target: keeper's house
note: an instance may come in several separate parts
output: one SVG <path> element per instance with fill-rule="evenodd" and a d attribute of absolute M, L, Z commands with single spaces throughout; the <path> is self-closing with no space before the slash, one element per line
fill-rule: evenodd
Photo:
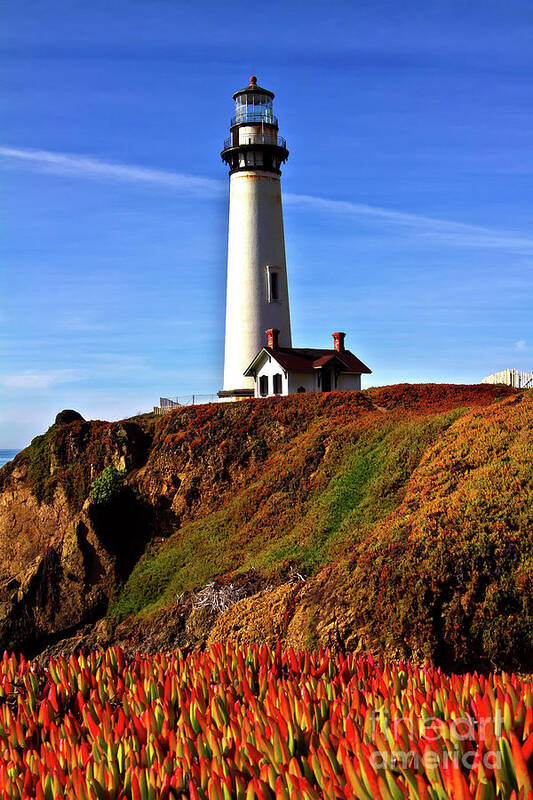
<path fill-rule="evenodd" d="M 278 329 L 267 329 L 267 345 L 261 349 L 244 373 L 245 377 L 251 377 L 254 381 L 254 394 L 255 398 L 306 392 L 323 392 L 361 389 L 361 374 L 370 374 L 371 370 L 344 346 L 345 333 L 337 332 L 333 334 L 334 349 L 316 349 L 280 347 L 278 341 Z"/>

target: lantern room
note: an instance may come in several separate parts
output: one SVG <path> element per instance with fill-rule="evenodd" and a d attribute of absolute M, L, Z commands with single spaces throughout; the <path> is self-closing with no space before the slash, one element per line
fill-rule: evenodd
<path fill-rule="evenodd" d="M 277 119 L 274 117 L 272 103 L 274 94 L 270 91 L 257 86 L 257 77 L 251 76 L 250 81 L 250 85 L 244 89 L 240 90 L 233 95 L 235 102 L 235 115 L 231 122 L 232 126 L 234 125 L 250 123 L 264 123 L 277 126 Z"/>

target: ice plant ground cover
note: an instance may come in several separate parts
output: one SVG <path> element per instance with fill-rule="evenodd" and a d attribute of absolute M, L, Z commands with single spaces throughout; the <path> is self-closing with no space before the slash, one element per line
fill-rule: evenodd
<path fill-rule="evenodd" d="M 367 657 L 254 646 L 241 648 L 219 644 L 206 651 L 185 656 L 179 652 L 127 659 L 118 647 L 85 656 L 55 657 L 44 667 L 7 653 L 0 663 L 0 791 L 2 798 L 78 798 L 178 799 L 333 798 L 445 800 L 533 798 L 529 761 L 533 752 L 533 682 L 508 673 L 448 675 L 439 670 L 402 663 L 386 663 Z"/>

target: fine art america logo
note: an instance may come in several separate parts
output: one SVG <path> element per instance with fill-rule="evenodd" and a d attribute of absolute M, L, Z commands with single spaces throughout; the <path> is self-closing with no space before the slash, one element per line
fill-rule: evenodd
<path fill-rule="evenodd" d="M 459 717 L 446 722 L 439 718 L 428 716 L 414 720 L 408 717 L 388 718 L 386 709 L 372 710 L 372 740 L 378 748 L 370 756 L 371 765 L 378 769 L 388 768 L 423 769 L 429 774 L 440 767 L 446 768 L 455 765 L 460 765 L 468 771 L 481 763 L 486 770 L 499 770 L 506 759 L 512 760 L 507 740 L 502 737 L 504 722 L 502 715 L 475 720 L 468 717 Z M 412 749 L 413 737 L 419 737 L 423 746 L 419 749 Z"/>

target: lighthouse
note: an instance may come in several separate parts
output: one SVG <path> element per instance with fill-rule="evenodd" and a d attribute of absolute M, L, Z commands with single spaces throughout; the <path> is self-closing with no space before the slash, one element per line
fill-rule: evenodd
<path fill-rule="evenodd" d="M 281 167 L 289 155 L 285 140 L 279 136 L 278 120 L 273 112 L 274 93 L 258 86 L 256 76 L 251 76 L 249 85 L 234 93 L 235 111 L 221 157 L 229 168 L 230 183 L 229 200 L 224 377 L 223 390 L 217 393 L 221 401 L 232 401 L 254 396 L 254 377 L 243 374 L 264 344 L 266 330 L 275 330 L 279 347 L 292 347 L 281 190 Z"/>

